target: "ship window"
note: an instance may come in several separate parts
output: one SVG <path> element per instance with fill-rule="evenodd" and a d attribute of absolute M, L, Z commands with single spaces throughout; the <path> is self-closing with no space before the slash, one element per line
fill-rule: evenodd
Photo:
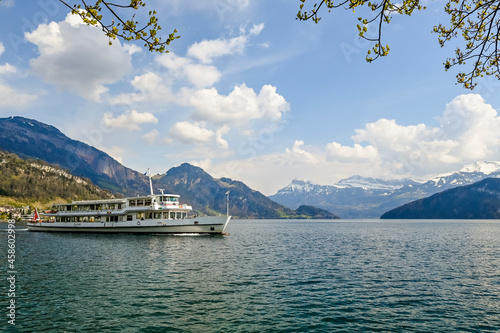
<path fill-rule="evenodd" d="M 187 215 L 187 213 L 185 212 L 182 213 L 182 218 L 185 219 Z"/>
<path fill-rule="evenodd" d="M 120 209 L 118 210 L 122 209 L 122 204 L 118 204 L 117 207 L 117 209 Z"/>
<path fill-rule="evenodd" d="M 170 212 L 170 219 L 175 219 L 175 212 Z"/>
<path fill-rule="evenodd" d="M 139 219 L 143 220 L 144 218 L 144 213 L 137 213 L 136 215 L 137 219 Z"/>
<path fill-rule="evenodd" d="M 155 212 L 154 215 L 154 219 L 161 219 L 162 217 L 162 212 Z"/>
<path fill-rule="evenodd" d="M 93 216 L 89 217 L 89 222 L 94 222 L 95 220 Z"/>
<path fill-rule="evenodd" d="M 56 217 L 56 222 L 61 222 L 61 217 Z"/>
<path fill-rule="evenodd" d="M 136 206 L 136 200 L 130 200 L 129 202 L 129 206 L 132 206 L 130 207 Z"/>
<path fill-rule="evenodd" d="M 146 199 L 145 202 L 145 206 L 147 206 L 151 205 L 151 199 Z"/>
<path fill-rule="evenodd" d="M 133 215 L 127 215 L 127 221 L 132 221 L 133 217 Z"/>
<path fill-rule="evenodd" d="M 152 219 L 153 217 L 153 213 L 151 212 L 147 212 L 146 215 L 146 219 Z"/>
<path fill-rule="evenodd" d="M 97 205 L 96 209 L 99 210 L 101 210 L 101 205 Z"/>
<path fill-rule="evenodd" d="M 163 219 L 168 219 L 169 217 L 169 213 L 167 212 L 163 212 Z"/>
<path fill-rule="evenodd" d="M 181 218 L 182 213 L 181 212 L 177 212 L 176 214 L 176 218 L 178 219 L 182 219 Z"/>
<path fill-rule="evenodd" d="M 99 216 L 95 217 L 95 222 L 101 222 L 101 218 L 102 217 Z"/>
<path fill-rule="evenodd" d="M 137 206 L 144 206 L 144 201 L 142 200 L 137 200 Z"/>
<path fill-rule="evenodd" d="M 88 217 L 86 216 L 84 216 L 82 220 L 82 222 L 88 222 Z"/>

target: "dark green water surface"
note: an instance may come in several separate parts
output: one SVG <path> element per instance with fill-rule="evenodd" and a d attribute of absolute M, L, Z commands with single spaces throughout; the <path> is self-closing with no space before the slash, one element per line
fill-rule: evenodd
<path fill-rule="evenodd" d="M 15 326 L 8 324 L 8 276 L 6 223 L 0 223 L 0 274 L 1 308 L 0 331 L 13 332 L 362 332 L 500 332 L 500 221 L 344 221 L 326 222 L 269 220 L 265 221 L 235 220 L 228 227 L 229 236 L 114 235 L 39 233 L 24 231 L 22 225 L 16 225 L 16 315 Z"/>

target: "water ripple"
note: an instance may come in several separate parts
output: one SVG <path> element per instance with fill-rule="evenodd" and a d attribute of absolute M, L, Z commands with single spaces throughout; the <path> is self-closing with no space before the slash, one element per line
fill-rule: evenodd
<path fill-rule="evenodd" d="M 230 237 L 169 237 L 154 235 L 87 235 L 20 232 L 16 234 L 17 296 L 17 323 L 15 332 L 300 332 L 306 331 L 323 332 L 450 332 L 496 332 L 500 326 L 500 246 L 500 223 L 456 222 L 388 222 L 372 223 L 350 222 L 321 223 L 297 221 L 236 221 L 229 226 Z M 0 297 L 2 309 L 8 300 L 4 292 Z M 1 322 L 0 330 L 7 331 L 12 328 Z M 0 233 L 1 244 L 5 244 L 6 233 Z M 0 263 L 5 264 L 6 256 L 0 256 Z"/>

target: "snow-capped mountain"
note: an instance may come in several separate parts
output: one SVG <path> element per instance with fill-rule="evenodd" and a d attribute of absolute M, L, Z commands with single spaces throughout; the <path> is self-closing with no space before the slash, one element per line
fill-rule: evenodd
<path fill-rule="evenodd" d="M 400 179 L 387 180 L 358 176 L 354 176 L 344 179 L 333 185 L 321 185 L 305 180 L 294 179 L 290 184 L 269 198 L 293 209 L 303 204 L 316 206 L 333 212 L 343 218 L 377 218 L 387 211 L 414 200 L 420 199 L 445 190 L 459 186 L 472 184 L 489 177 L 500 178 L 500 162 L 494 161 L 490 162 L 484 161 L 464 166 L 460 171 L 433 175 L 426 180 Z"/>
<path fill-rule="evenodd" d="M 380 190 L 396 190 L 408 185 L 414 185 L 418 183 L 413 180 L 409 178 L 402 179 L 388 180 L 379 179 L 379 178 L 364 177 L 357 175 L 350 177 L 346 179 L 340 180 L 336 185 L 340 187 L 360 187 L 365 189 Z"/>
<path fill-rule="evenodd" d="M 467 173 L 471 173 L 475 172 L 482 173 L 487 175 L 500 171 L 500 162 L 496 161 L 484 161 L 480 162 L 475 162 L 475 163 L 464 166 L 460 171 L 460 172 Z"/>

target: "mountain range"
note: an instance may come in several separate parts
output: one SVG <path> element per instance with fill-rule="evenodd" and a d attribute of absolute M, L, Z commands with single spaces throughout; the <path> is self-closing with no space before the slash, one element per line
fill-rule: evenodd
<path fill-rule="evenodd" d="M 67 170 L 73 175 L 90 179 L 97 186 L 119 194 L 133 195 L 135 190 L 140 187 L 144 187 L 145 178 L 142 174 L 125 167 L 107 154 L 82 142 L 71 139 L 54 127 L 34 120 L 21 117 L 0 118 L 0 148 L 9 152 L 14 153 L 23 158 L 36 158 L 61 167 Z"/>
<path fill-rule="evenodd" d="M 344 179 L 333 185 L 319 185 L 306 180 L 295 180 L 272 196 L 268 197 L 238 181 L 227 178 L 215 179 L 200 168 L 186 163 L 170 169 L 165 174 L 154 176 L 154 184 L 157 190 L 161 188 L 171 193 L 177 193 L 200 214 L 224 214 L 226 210 L 226 193 L 229 193 L 231 215 L 242 218 L 338 218 L 337 214 L 345 218 L 378 218 L 384 213 L 406 204 L 459 186 L 473 184 L 487 178 L 500 178 L 500 162 L 478 162 L 464 167 L 459 171 L 436 175 L 425 180 L 418 180 L 409 178 L 388 180 L 356 176 Z M 51 163 L 47 167 L 60 167 L 69 174 L 87 179 L 101 188 L 107 190 L 118 196 L 144 194 L 148 192 L 147 176 L 124 166 L 105 153 L 80 141 L 72 140 L 54 127 L 34 120 L 21 117 L 0 118 L 0 149 L 23 157 L 42 160 Z M 8 195 L 8 191 L 4 189 L 3 196 Z"/>
<path fill-rule="evenodd" d="M 487 178 L 483 180 L 470 185 L 461 186 L 441 192 L 425 198 L 408 203 L 383 214 L 382 219 L 500 219 L 500 178 Z"/>
<path fill-rule="evenodd" d="M 344 218 L 377 218 L 386 212 L 402 205 L 458 186 L 472 184 L 487 178 L 500 178 L 500 162 L 477 162 L 466 166 L 458 171 L 436 175 L 425 180 L 416 180 L 408 178 L 395 180 L 387 180 L 357 176 L 344 179 L 333 185 L 319 185 L 306 180 L 295 179 L 287 186 L 268 198 L 293 209 L 305 204 L 321 208 L 335 212 Z"/>
<path fill-rule="evenodd" d="M 146 176 L 124 166 L 105 153 L 80 141 L 72 140 L 54 127 L 34 120 L 21 117 L 0 118 L 0 149 L 17 155 L 24 158 L 39 159 L 54 165 L 49 167 L 65 169 L 70 174 L 86 178 L 101 188 L 108 190 L 117 195 L 126 195 L 131 196 L 148 193 L 148 181 Z M 243 183 L 227 178 L 215 179 L 199 167 L 185 163 L 177 167 L 172 168 L 162 175 L 155 176 L 153 184 L 157 190 L 163 189 L 167 192 L 181 195 L 181 199 L 188 204 L 192 205 L 194 210 L 200 214 L 226 214 L 226 192 L 230 194 L 230 214 L 238 218 L 340 218 L 330 212 L 320 208 L 307 206 L 298 211 L 293 210 L 271 200 L 259 192 L 251 189 Z M 7 196 L 11 193 L 6 191 L 3 195 Z"/>

